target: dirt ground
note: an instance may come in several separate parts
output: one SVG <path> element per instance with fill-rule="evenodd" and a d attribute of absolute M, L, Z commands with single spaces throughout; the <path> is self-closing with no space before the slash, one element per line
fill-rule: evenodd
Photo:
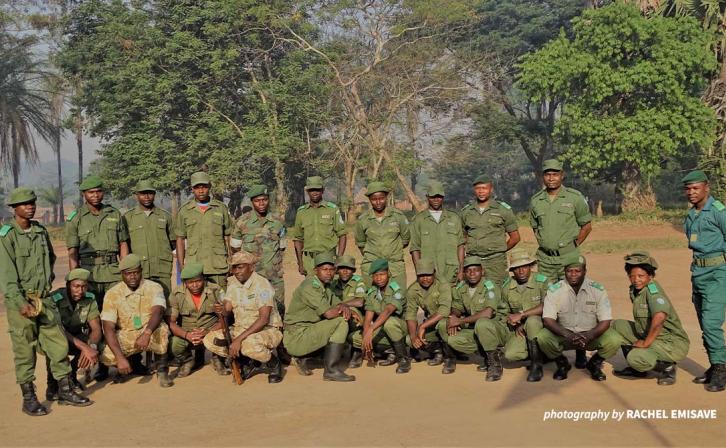
<path fill-rule="evenodd" d="M 526 383 L 526 369 L 520 364 L 507 368 L 501 381 L 488 384 L 472 364 L 460 363 L 455 374 L 442 376 L 439 368 L 417 363 L 408 375 L 396 375 L 393 368 L 361 368 L 351 372 L 359 379 L 353 383 L 323 383 L 319 369 L 312 377 L 301 377 L 291 367 L 280 385 L 268 385 L 265 375 L 258 375 L 241 386 L 234 386 L 228 377 L 218 377 L 209 365 L 187 378 L 177 380 L 173 388 L 160 389 L 154 377 L 134 378 L 123 384 L 91 383 L 88 394 L 96 403 L 87 409 L 50 405 L 51 414 L 43 418 L 30 418 L 20 412 L 20 392 L 15 382 L 9 337 L 0 336 L 0 446 L 292 446 L 726 446 L 726 393 L 708 393 L 690 381 L 708 365 L 690 298 L 689 251 L 685 248 L 653 251 L 661 266 L 657 277 L 673 301 L 692 342 L 689 357 L 679 365 L 677 385 L 659 388 L 653 379 L 632 381 L 614 377 L 610 371 L 625 364 L 620 354 L 606 364 L 607 381 L 597 384 L 582 371 L 572 370 L 568 381 L 552 381 L 553 364 L 546 364 L 545 377 L 540 383 Z M 717 419 L 633 419 L 589 421 L 544 420 L 545 411 L 621 411 L 643 410 L 699 409 L 717 410 Z M 622 253 L 588 255 L 590 277 L 603 283 L 609 292 L 616 318 L 631 318 Z M 629 228 L 596 226 L 592 240 L 641 238 L 646 249 L 650 238 L 680 237 L 676 228 L 663 226 Z M 286 255 L 287 299 L 301 279 L 293 267 L 292 253 Z M 40 358 L 37 383 L 41 398 L 45 390 L 45 372 Z M 67 260 L 61 256 L 56 266 L 59 279 L 67 272 Z M 7 334 L 7 321 L 1 319 L 0 331 Z M 526 240 L 531 240 L 531 233 L 524 232 Z M 59 244 L 58 254 L 66 252 Z"/>

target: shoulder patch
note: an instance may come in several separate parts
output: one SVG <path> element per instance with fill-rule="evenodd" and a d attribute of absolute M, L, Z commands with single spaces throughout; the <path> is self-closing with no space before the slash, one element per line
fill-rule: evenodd
<path fill-rule="evenodd" d="M 95 301 L 95 294 L 91 292 L 86 292 L 85 294 L 85 298 L 90 299 Z"/>
<path fill-rule="evenodd" d="M 648 289 L 650 293 L 658 293 L 659 291 L 659 290 L 656 284 L 651 282 L 651 283 L 648 284 Z"/>
<path fill-rule="evenodd" d="M 63 296 L 61 292 L 56 292 L 52 297 L 52 298 L 54 302 L 58 302 L 62 300 L 63 298 Z"/>
<path fill-rule="evenodd" d="M 562 285 L 562 281 L 558 281 L 560 282 L 554 283 L 548 288 L 548 290 L 553 292 L 559 289 Z"/>
<path fill-rule="evenodd" d="M 311 283 L 312 283 L 312 286 L 319 289 L 320 288 L 322 288 L 322 286 L 318 279 L 316 278 L 314 278 Z"/>
<path fill-rule="evenodd" d="M 511 206 L 505 202 L 501 201 L 499 201 L 500 205 L 505 208 L 511 210 Z"/>
<path fill-rule="evenodd" d="M 338 208 L 336 204 L 331 202 L 326 202 L 326 205 L 331 208 Z"/>
<path fill-rule="evenodd" d="M 457 289 L 461 289 L 465 286 L 465 282 L 463 281 L 459 281 L 455 287 Z"/>
<path fill-rule="evenodd" d="M 306 208 L 306 204 L 304 204 L 300 206 L 299 205 L 298 210 L 302 210 Z"/>
<path fill-rule="evenodd" d="M 509 285 L 510 284 L 512 279 L 511 277 L 507 277 L 504 281 L 502 285 L 505 287 Z"/>
<path fill-rule="evenodd" d="M 547 276 L 543 275 L 545 274 L 537 273 L 535 277 L 535 281 L 542 283 L 546 282 L 547 280 Z"/>
<path fill-rule="evenodd" d="M 718 211 L 722 211 L 726 209 L 726 207 L 721 201 L 717 200 L 716 199 L 713 203 L 714 209 L 715 207 Z"/>
<path fill-rule="evenodd" d="M 351 280 L 357 281 L 361 281 L 362 277 L 356 274 L 354 274 L 351 278 L 353 279 Z"/>
<path fill-rule="evenodd" d="M 494 287 L 494 283 L 490 280 L 486 280 L 484 283 L 485 287 L 489 290 L 492 290 Z"/>
<path fill-rule="evenodd" d="M 78 211 L 76 210 L 75 210 L 69 214 L 67 218 L 67 222 L 68 220 L 69 222 L 77 215 Z"/>
<path fill-rule="evenodd" d="M 391 281 L 389 284 L 392 290 L 397 291 L 401 289 L 400 287 L 396 281 Z"/>
<path fill-rule="evenodd" d="M 593 287 L 601 291 L 604 291 L 604 286 L 598 282 L 592 281 L 591 280 L 590 285 Z"/>
<path fill-rule="evenodd" d="M 0 237 L 3 237 L 7 235 L 12 228 L 12 226 L 8 224 L 6 224 L 1 227 L 0 228 Z"/>
<path fill-rule="evenodd" d="M 472 209 L 473 207 L 471 203 L 469 203 L 465 205 L 462 209 L 463 210 Z"/>

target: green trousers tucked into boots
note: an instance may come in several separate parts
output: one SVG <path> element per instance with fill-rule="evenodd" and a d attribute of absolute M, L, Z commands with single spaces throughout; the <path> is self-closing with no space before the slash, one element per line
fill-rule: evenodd
<path fill-rule="evenodd" d="M 307 325 L 299 325 L 285 328 L 283 343 L 289 354 L 293 356 L 305 356 L 331 343 L 344 344 L 346 341 L 349 327 L 348 322 L 341 317 L 321 321 Z"/>
<path fill-rule="evenodd" d="M 601 357 L 605 359 L 612 357 L 616 354 L 622 344 L 623 339 L 614 329 L 608 329 L 599 337 L 590 342 L 586 347 L 586 350 L 592 351 L 596 350 Z M 551 359 L 554 359 L 561 355 L 564 350 L 572 349 L 576 348 L 569 345 L 564 337 L 556 335 L 546 328 L 543 328 L 536 336 L 539 346 L 544 355 Z"/>
<path fill-rule="evenodd" d="M 629 366 L 638 371 L 645 372 L 655 369 L 657 361 L 676 362 L 683 360 L 687 356 L 689 348 L 689 341 L 670 336 L 666 339 L 662 338 L 658 338 L 647 348 L 632 348 L 628 353 L 626 359 Z M 632 345 L 635 341 L 646 338 L 641 336 L 636 334 L 634 322 L 620 319 L 613 321 L 611 328 L 617 332 L 624 340 L 622 345 Z"/>

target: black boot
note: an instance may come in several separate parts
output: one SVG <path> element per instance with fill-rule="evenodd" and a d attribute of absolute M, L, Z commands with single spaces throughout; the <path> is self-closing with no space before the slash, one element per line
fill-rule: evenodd
<path fill-rule="evenodd" d="M 477 366 L 477 371 L 482 372 L 486 372 L 488 369 L 488 361 L 485 353 L 481 346 L 478 346 L 478 351 L 481 357 L 481 360 Z"/>
<path fill-rule="evenodd" d="M 542 356 L 537 343 L 536 339 L 534 340 L 527 340 L 527 343 L 530 360 L 530 369 L 527 378 L 527 382 L 538 382 L 542 379 L 543 375 Z"/>
<path fill-rule="evenodd" d="M 173 382 L 169 376 L 169 372 L 168 359 L 167 354 L 158 355 L 157 364 L 157 376 L 159 381 L 159 385 L 163 388 L 167 388 L 173 386 Z"/>
<path fill-rule="evenodd" d="M 444 358 L 442 370 L 442 374 L 451 374 L 455 372 L 456 368 L 456 357 L 454 351 L 446 342 L 442 342 L 442 349 L 444 354 Z"/>
<path fill-rule="evenodd" d="M 28 415 L 33 416 L 41 416 L 49 414 L 47 410 L 38 400 L 35 391 L 34 385 L 31 381 L 20 385 L 22 393 L 23 399 L 22 411 Z"/>
<path fill-rule="evenodd" d="M 563 355 L 559 355 L 555 360 L 557 367 L 557 369 L 553 375 L 553 380 L 563 380 L 567 379 L 568 373 L 572 367 L 567 358 Z"/>
<path fill-rule="evenodd" d="M 430 366 L 437 366 L 442 364 L 444 359 L 442 351 L 441 342 L 433 342 L 428 344 L 425 348 L 429 353 L 433 355 L 426 363 Z"/>
<path fill-rule="evenodd" d="M 617 370 L 613 370 L 613 374 L 620 377 L 628 377 L 643 378 L 647 376 L 647 372 L 641 372 L 627 365 L 625 368 Z M 620 348 L 627 363 L 627 357 L 628 353 L 632 350 L 632 346 L 624 345 Z"/>
<path fill-rule="evenodd" d="M 128 358 L 132 368 L 132 374 L 135 375 L 144 376 L 149 375 L 149 369 L 142 362 L 142 353 L 138 353 L 130 356 Z"/>
<path fill-rule="evenodd" d="M 588 362 L 586 363 L 586 367 L 590 374 L 592 379 L 596 381 L 606 381 L 606 376 L 602 370 L 602 365 L 605 359 L 603 358 L 597 352 L 592 355 Z"/>
<path fill-rule="evenodd" d="M 401 374 L 408 373 L 411 368 L 411 361 L 408 355 L 405 340 L 405 338 L 398 341 L 392 343 L 393 348 L 398 365 L 396 369 L 396 374 Z"/>
<path fill-rule="evenodd" d="M 52 376 L 48 371 L 47 376 L 46 400 L 50 401 L 54 401 L 58 400 L 58 393 L 59 387 L 58 383 Z"/>
<path fill-rule="evenodd" d="M 93 404 L 91 400 L 83 396 L 78 394 L 74 391 L 70 376 L 66 376 L 58 381 L 59 388 L 58 395 L 58 403 L 62 405 L 69 405 L 83 407 Z"/>
<path fill-rule="evenodd" d="M 576 356 L 575 367 L 578 369 L 583 369 L 587 367 L 587 354 L 586 350 L 582 349 L 576 349 Z"/>
<path fill-rule="evenodd" d="M 227 367 L 226 363 L 226 359 L 216 354 L 212 354 L 212 362 L 213 368 L 217 373 L 219 375 L 223 376 L 230 375 L 231 371 L 229 367 Z M 192 361 L 195 363 L 195 360 Z"/>
<path fill-rule="evenodd" d="M 109 367 L 102 363 L 99 363 L 98 366 L 96 373 L 94 376 L 94 381 L 99 382 L 106 380 L 109 376 Z"/>
<path fill-rule="evenodd" d="M 497 381 L 501 379 L 503 373 L 503 369 L 501 359 L 501 354 L 498 350 L 494 350 L 485 352 L 487 360 L 488 366 L 487 372 L 485 380 L 489 382 Z"/>
<path fill-rule="evenodd" d="M 710 383 L 713 370 L 713 365 L 711 365 L 704 373 L 703 375 L 696 377 L 693 379 L 693 383 L 700 384 L 706 384 Z"/>
<path fill-rule="evenodd" d="M 354 348 L 353 348 L 350 361 L 349 360 L 348 368 L 355 369 L 355 368 L 359 368 L 362 366 L 363 360 L 362 352 L 360 349 Z"/>
<path fill-rule="evenodd" d="M 277 353 L 277 350 L 272 350 L 271 359 L 267 362 L 268 376 L 268 383 L 280 383 L 283 379 L 283 374 L 282 363 Z"/>
<path fill-rule="evenodd" d="M 193 369 L 195 361 L 193 357 L 190 357 L 186 360 L 178 359 L 179 368 L 177 372 L 177 378 L 182 378 L 190 375 Z"/>
<path fill-rule="evenodd" d="M 244 369 L 243 378 L 246 380 L 252 377 L 257 374 L 262 373 L 267 373 L 267 369 L 264 367 L 262 365 L 259 361 L 250 359 L 246 366 L 248 368 Z"/>
<path fill-rule="evenodd" d="M 292 359 L 294 362 L 297 371 L 299 375 L 305 376 L 309 376 L 313 374 L 309 366 L 309 362 L 310 362 L 309 358 L 305 357 L 293 357 Z"/>
<path fill-rule="evenodd" d="M 386 349 L 384 353 L 386 356 L 386 358 L 378 362 L 379 367 L 380 366 L 389 366 L 395 364 L 397 361 L 397 357 L 394 349 Z"/>
<path fill-rule="evenodd" d="M 323 379 L 326 381 L 335 381 L 346 382 L 355 381 L 355 376 L 345 374 L 345 373 L 339 370 L 337 364 L 342 356 L 345 344 L 331 342 L 325 347 L 324 358 L 324 370 Z"/>
<path fill-rule="evenodd" d="M 658 377 L 657 382 L 658 385 L 671 385 L 675 384 L 676 380 L 676 364 L 672 362 L 657 361 L 654 369 L 653 370 L 658 373 Z"/>
<path fill-rule="evenodd" d="M 710 392 L 718 392 L 726 390 L 726 366 L 723 364 L 714 364 L 712 367 L 712 373 L 710 382 L 706 386 L 706 390 Z"/>

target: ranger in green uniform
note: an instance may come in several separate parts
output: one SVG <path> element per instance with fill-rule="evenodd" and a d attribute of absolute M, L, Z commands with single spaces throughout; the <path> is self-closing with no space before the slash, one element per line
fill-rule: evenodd
<path fill-rule="evenodd" d="M 502 290 L 502 299 L 500 303 L 500 313 L 506 320 L 506 325 L 516 333 L 505 343 L 504 354 L 505 358 L 511 361 L 517 361 L 526 359 L 528 355 L 531 363 L 527 381 L 532 382 L 540 381 L 543 375 L 541 354 L 535 338 L 543 326 L 542 320 L 543 304 L 550 283 L 546 276 L 540 273 L 534 273 L 532 270 L 537 261 L 524 249 L 513 249 L 510 254 L 510 270 L 513 276 L 505 280 Z"/>
<path fill-rule="evenodd" d="M 618 319 L 613 322 L 612 326 L 625 340 L 622 350 L 628 364 L 625 369 L 613 371 L 617 376 L 645 377 L 650 369 L 658 374 L 657 384 L 662 385 L 673 385 L 676 380 L 676 362 L 683 360 L 687 356 L 690 344 L 687 334 L 683 328 L 677 313 L 660 285 L 654 279 L 658 264 L 646 251 L 638 251 L 625 256 L 625 268 L 630 281 L 630 299 L 632 303 L 634 321 Z"/>
<path fill-rule="evenodd" d="M 285 309 L 284 301 L 283 258 L 286 247 L 286 229 L 283 222 L 272 214 L 269 209 L 269 195 L 267 187 L 263 185 L 253 185 L 247 194 L 252 204 L 252 210 L 241 215 L 237 221 L 230 240 L 230 245 L 233 252 L 241 250 L 255 254 L 259 260 L 255 268 L 258 273 L 270 281 L 275 290 L 275 302 L 279 314 L 284 317 Z"/>
<path fill-rule="evenodd" d="M 121 279 L 118 264 L 119 260 L 129 253 L 128 241 L 129 235 L 120 212 L 115 208 L 109 205 L 103 204 L 104 193 L 102 181 L 98 176 L 89 176 L 78 186 L 84 196 L 85 204 L 69 215 L 65 226 L 66 244 L 68 252 L 70 270 L 80 267 L 90 271 L 89 289 L 94 295 L 101 311 L 107 290 Z"/>
<path fill-rule="evenodd" d="M 457 214 L 443 209 L 444 191 L 442 184 L 438 182 L 432 182 L 429 186 L 426 193 L 429 206 L 428 210 L 422 211 L 415 216 L 410 225 L 410 242 L 409 249 L 415 266 L 420 258 L 434 259 L 436 271 L 442 281 L 447 280 L 454 284 L 463 278 L 463 262 L 465 254 L 465 242 L 462 227 L 462 221 Z"/>
<path fill-rule="evenodd" d="M 693 261 L 691 265 L 692 281 L 692 297 L 703 336 L 703 342 L 711 365 L 705 374 L 695 379 L 696 383 L 707 384 L 706 389 L 713 392 L 722 391 L 726 388 L 726 348 L 723 329 L 726 312 L 726 206 L 711 196 L 708 179 L 703 171 L 697 170 L 686 175 L 682 180 L 686 197 L 692 206 L 685 221 L 685 232 L 688 239 L 689 248 L 693 251 Z"/>
<path fill-rule="evenodd" d="M 284 337 L 283 341 L 288 352 L 293 356 L 298 371 L 301 375 L 308 376 L 312 374 L 307 364 L 307 356 L 325 346 L 324 361 L 324 381 L 355 381 L 355 377 L 344 373 L 338 364 L 343 354 L 348 333 L 348 325 L 347 320 L 351 318 L 351 309 L 343 303 L 337 303 L 329 286 L 335 274 L 334 259 L 327 253 L 317 254 L 314 260 L 315 269 L 314 274 L 306 278 L 295 290 L 284 320 Z"/>
<path fill-rule="evenodd" d="M 229 238 L 232 232 L 232 222 L 227 206 L 222 202 L 210 197 L 211 180 L 206 172 L 196 172 L 191 177 L 191 185 L 194 198 L 183 205 L 178 212 L 175 223 L 177 259 L 182 269 L 187 262 L 195 262 L 203 264 L 205 277 L 224 289 L 229 268 L 227 261 L 229 253 Z"/>
<path fill-rule="evenodd" d="M 511 333 L 499 317 L 497 312 L 501 298 L 501 289 L 493 280 L 483 278 L 483 270 L 481 258 L 476 256 L 470 256 L 465 259 L 464 281 L 459 283 L 453 291 L 452 305 L 448 323 L 448 343 L 453 349 L 465 354 L 476 353 L 480 346 L 484 352 L 485 364 L 480 365 L 477 370 L 482 371 L 487 370 L 486 381 L 496 381 L 501 379 L 503 370 L 500 353 L 498 347 L 505 344 L 509 338 Z"/>
<path fill-rule="evenodd" d="M 144 277 L 157 283 L 163 287 L 165 295 L 169 297 L 171 290 L 171 278 L 173 259 L 173 252 L 176 240 L 170 213 L 155 206 L 154 202 L 156 190 L 150 181 L 142 181 L 137 184 L 135 190 L 138 206 L 125 213 L 124 218 L 129 234 L 130 251 L 141 257 Z"/>
<path fill-rule="evenodd" d="M 388 198 L 389 188 L 382 182 L 370 182 L 366 193 L 372 208 L 360 215 L 355 227 L 355 236 L 356 244 L 363 256 L 361 270 L 365 273 L 369 271 L 371 263 L 378 258 L 388 260 L 390 273 L 396 283 L 400 285 L 406 285 L 406 276 L 403 249 L 409 244 L 410 238 L 409 223 L 404 214 L 393 207 L 388 207 Z M 370 282 L 370 278 L 365 278 L 366 283 Z"/>
<path fill-rule="evenodd" d="M 507 276 L 507 265 L 506 252 L 519 243 L 520 239 L 516 218 L 508 204 L 493 199 L 493 184 L 489 176 L 479 176 L 473 183 L 475 201 L 465 206 L 461 213 L 466 241 L 466 256 L 480 256 L 487 278 L 501 284 Z"/>
<path fill-rule="evenodd" d="M 305 189 L 309 198 L 309 202 L 299 207 L 296 214 L 295 221 L 291 234 L 294 244 L 299 273 L 305 277 L 314 269 L 313 261 L 316 255 L 324 253 L 332 257 L 341 256 L 345 251 L 347 230 L 339 209 L 334 203 L 323 200 L 324 187 L 322 177 L 314 176 L 307 179 Z"/>
<path fill-rule="evenodd" d="M 55 303 L 48 294 L 54 277 L 53 266 L 56 259 L 47 230 L 37 222 L 32 220 L 35 214 L 37 197 L 31 189 L 17 188 L 11 192 L 6 202 L 14 211 L 14 219 L 0 228 L 0 291 L 3 295 L 14 358 L 16 381 L 20 386 L 23 398 L 22 412 L 32 416 L 46 415 L 48 411 L 37 399 L 33 382 L 37 351 L 42 351 L 50 360 L 50 368 L 53 378 L 59 382 L 59 403 L 85 407 L 93 402 L 74 392 L 70 378 L 71 368 L 68 358 L 68 345 L 59 320 Z"/>
<path fill-rule="evenodd" d="M 451 312 L 452 297 L 451 286 L 448 282 L 436 278 L 434 263 L 432 259 L 420 259 L 416 268 L 417 280 L 409 286 L 406 292 L 406 302 L 404 314 L 412 347 L 416 349 L 423 349 L 435 356 L 427 362 L 432 366 L 443 364 L 442 373 L 447 374 L 453 373 L 456 367 L 455 356 L 448 343 L 447 320 Z M 417 314 L 420 307 L 424 313 L 424 321 L 420 324 L 418 323 Z"/>
<path fill-rule="evenodd" d="M 355 337 L 359 339 L 362 335 L 362 329 L 364 314 L 365 313 L 364 306 L 367 288 L 359 275 L 355 274 L 356 268 L 356 261 L 354 257 L 346 255 L 342 255 L 336 261 L 336 276 L 331 283 L 331 289 L 335 297 L 334 305 L 341 302 L 349 306 L 352 312 L 351 319 L 348 320 L 349 328 L 348 341 L 352 342 Z M 349 368 L 359 368 L 362 364 L 362 355 L 360 347 L 354 347 L 350 362 L 349 363 Z"/>

